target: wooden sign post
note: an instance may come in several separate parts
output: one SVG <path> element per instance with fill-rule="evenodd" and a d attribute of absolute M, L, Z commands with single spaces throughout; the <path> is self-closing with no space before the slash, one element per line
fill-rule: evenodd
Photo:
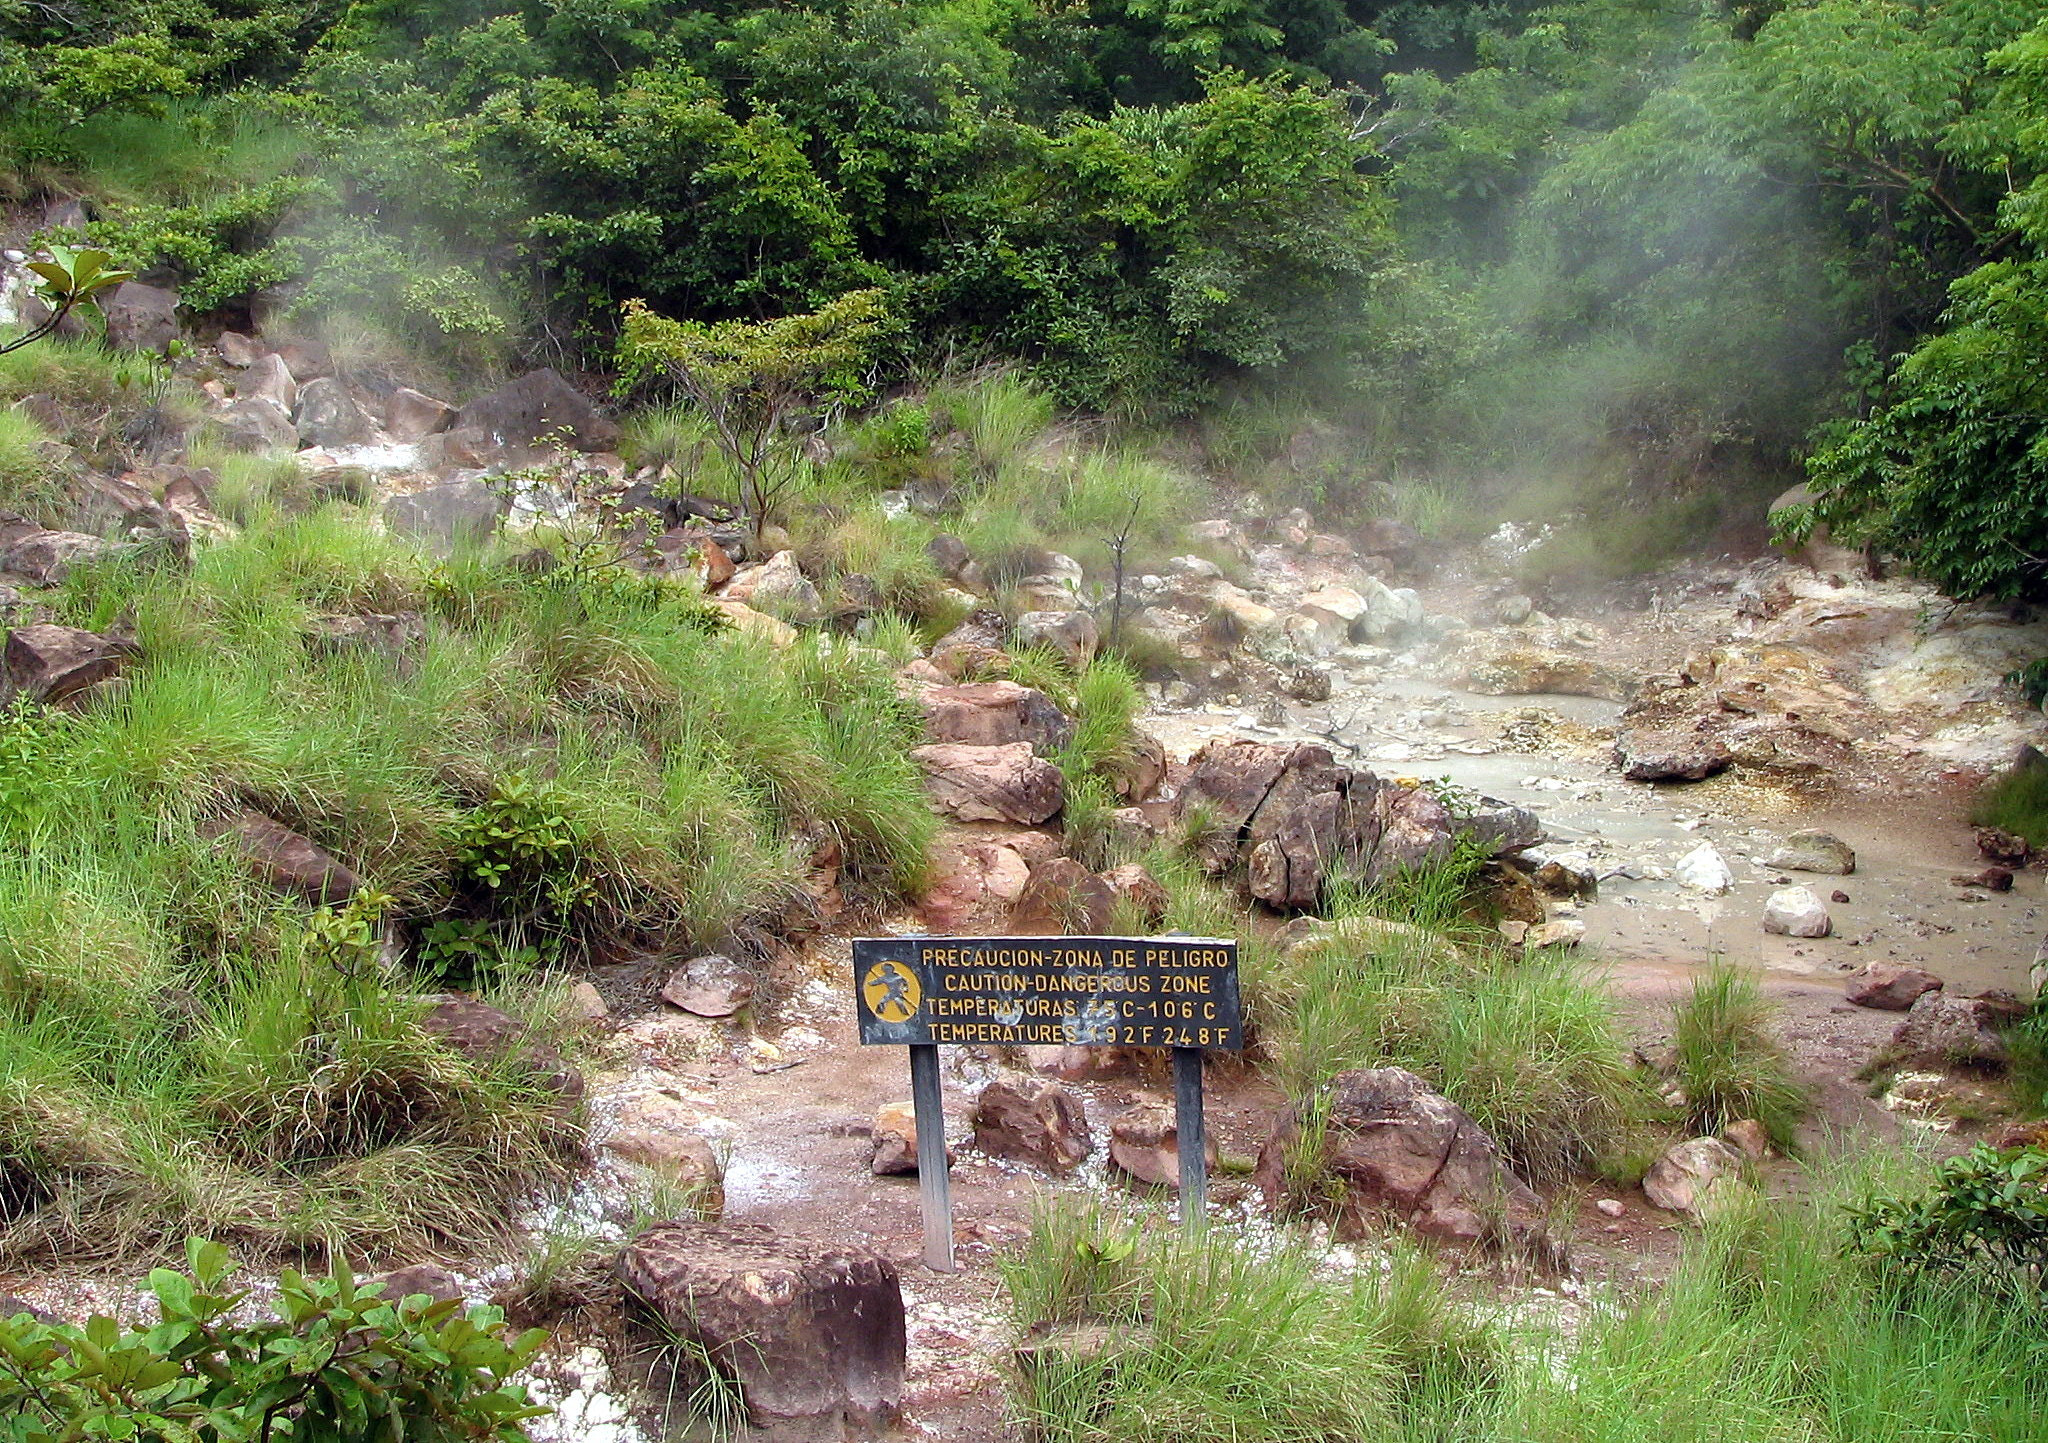
<path fill-rule="evenodd" d="M 1202 1056 L 1208 1049 L 1239 1050 L 1243 1044 L 1235 941 L 1197 938 L 1016 937 L 908 937 L 855 940 L 856 1015 L 862 1044 L 905 1045 L 910 1051 L 926 1263 L 937 1271 L 955 1270 L 937 1046 L 949 1044 L 1165 1047 L 1173 1052 L 1177 1142 L 1183 1222 L 1198 1227 L 1206 1209 L 1206 1147 L 1202 1090 Z"/>

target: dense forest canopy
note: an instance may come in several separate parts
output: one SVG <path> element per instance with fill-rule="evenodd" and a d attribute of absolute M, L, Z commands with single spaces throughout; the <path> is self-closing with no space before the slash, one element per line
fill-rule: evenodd
<path fill-rule="evenodd" d="M 1301 396 L 1357 433 L 1374 478 L 1537 475 L 1680 495 L 1739 479 L 1780 486 L 1808 448 L 1824 521 L 1901 553 L 1953 589 L 2001 595 L 2048 594 L 2048 431 L 2042 428 L 2048 41 L 2040 0 L 1819 0 L 1781 5 L 1569 0 L 1554 4 L 1339 0 L 839 0 L 799 7 L 662 0 L 374 0 L 312 6 L 265 0 L 0 1 L 0 180 L 20 198 L 87 195 L 91 236 L 124 263 L 175 281 L 192 310 L 315 316 L 463 361 L 608 358 L 625 301 L 696 320 L 786 315 L 875 287 L 909 323 L 899 366 L 949 356 L 1021 358 L 1070 405 L 1171 414 L 1246 394 Z"/>

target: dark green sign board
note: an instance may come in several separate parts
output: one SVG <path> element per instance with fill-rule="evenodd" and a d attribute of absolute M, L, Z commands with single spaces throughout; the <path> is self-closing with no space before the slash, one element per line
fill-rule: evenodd
<path fill-rule="evenodd" d="M 860 1042 L 899 1045 L 968 1044 L 1122 1046 L 1240 1050 L 1242 1034 L 1234 941 L 1196 938 L 1014 937 L 903 938 L 858 939 L 853 946 Z"/>

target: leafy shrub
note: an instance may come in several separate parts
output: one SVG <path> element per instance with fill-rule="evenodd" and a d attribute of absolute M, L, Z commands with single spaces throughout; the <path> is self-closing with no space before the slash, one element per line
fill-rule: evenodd
<path fill-rule="evenodd" d="M 1982 1270 L 2025 1287 L 2037 1287 L 2048 1275 L 2048 1150 L 2032 1146 L 2002 1151 L 1981 1144 L 1967 1154 L 1940 1163 L 1931 1188 L 1917 1197 L 1875 1199 L 1853 1209 L 1852 1246 L 1861 1253 L 1917 1269 Z"/>
<path fill-rule="evenodd" d="M 27 1313 L 0 1319 L 0 1435 L 30 1443 L 61 1439 L 135 1440 L 139 1443 L 289 1438 L 316 1443 L 385 1436 L 437 1443 L 477 1440 L 524 1443 L 522 1420 L 544 1415 L 510 1379 L 546 1340 L 538 1330 L 508 1337 L 498 1310 L 416 1298 L 395 1302 L 356 1282 L 343 1266 L 324 1279 L 286 1270 L 279 1279 L 276 1316 L 245 1322 L 236 1317 L 250 1294 L 230 1288 L 230 1256 L 220 1245 L 193 1239 L 187 1245 L 188 1272 L 154 1269 L 147 1282 L 161 1319 L 143 1329 L 98 1314 L 82 1325 L 38 1323 Z"/>

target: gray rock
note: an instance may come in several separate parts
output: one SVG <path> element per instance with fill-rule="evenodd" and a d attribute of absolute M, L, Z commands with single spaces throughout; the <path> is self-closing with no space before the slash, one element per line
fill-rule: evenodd
<path fill-rule="evenodd" d="M 1802 829 L 1787 836 L 1783 844 L 1768 857 L 1766 865 L 1773 868 L 1836 875 L 1848 875 L 1854 873 L 1856 861 L 1855 854 L 1848 844 L 1832 834 L 1821 829 Z"/>
<path fill-rule="evenodd" d="M 1527 849 L 1542 840 L 1544 833 L 1542 822 L 1535 812 L 1492 797 L 1478 796 L 1470 801 L 1447 805 L 1451 821 L 1457 831 L 1470 834 L 1476 842 L 1486 847 L 1492 856 L 1501 857 Z"/>
<path fill-rule="evenodd" d="M 275 402 L 261 395 L 237 399 L 213 419 L 225 444 L 235 450 L 263 453 L 292 451 L 298 446 L 298 431 L 285 411 Z"/>
<path fill-rule="evenodd" d="M 2010 1053 L 1998 1029 L 2007 1014 L 1999 1002 L 1980 997 L 1953 997 L 1942 990 L 1930 990 L 1917 997 L 1885 1049 L 1889 1061 L 1939 1067 L 1960 1063 L 2005 1064 Z"/>
<path fill-rule="evenodd" d="M 385 504 L 384 519 L 391 530 L 443 551 L 452 550 L 460 543 L 488 541 L 508 509 L 508 500 L 477 477 L 456 476 L 415 492 L 390 497 Z"/>
<path fill-rule="evenodd" d="M 295 415 L 299 437 L 307 444 L 330 448 L 343 448 L 364 444 L 375 436 L 374 424 L 340 380 L 326 376 L 308 382 L 299 391 Z"/>
<path fill-rule="evenodd" d="M 901 1286 L 894 1264 L 876 1252 L 786 1237 L 758 1224 L 675 1221 L 659 1225 L 640 1235 L 623 1250 L 615 1269 L 627 1293 L 675 1335 L 700 1347 L 717 1371 L 736 1384 L 751 1424 L 760 1429 L 799 1424 L 804 1438 L 840 1438 L 848 1428 L 870 1435 L 893 1426 L 901 1408 L 906 1348 L 906 1324 Z"/>
<path fill-rule="evenodd" d="M 1078 670 L 1093 659 L 1100 641 L 1099 628 L 1093 616 L 1083 610 L 1033 611 L 1023 613 L 1016 623 L 1016 633 L 1021 646 L 1045 646 Z"/>
<path fill-rule="evenodd" d="M 133 280 L 122 283 L 96 299 L 106 321 L 106 342 L 115 350 L 164 353 L 181 332 L 176 309 L 180 300 L 176 291 L 151 286 Z"/>
<path fill-rule="evenodd" d="M 483 432 L 495 446 L 524 446 L 561 434 L 574 449 L 588 452 L 607 451 L 616 445 L 619 435 L 617 426 L 597 412 L 592 403 L 551 368 L 532 371 L 461 407 L 449 423 L 448 430 L 473 429 Z"/>

